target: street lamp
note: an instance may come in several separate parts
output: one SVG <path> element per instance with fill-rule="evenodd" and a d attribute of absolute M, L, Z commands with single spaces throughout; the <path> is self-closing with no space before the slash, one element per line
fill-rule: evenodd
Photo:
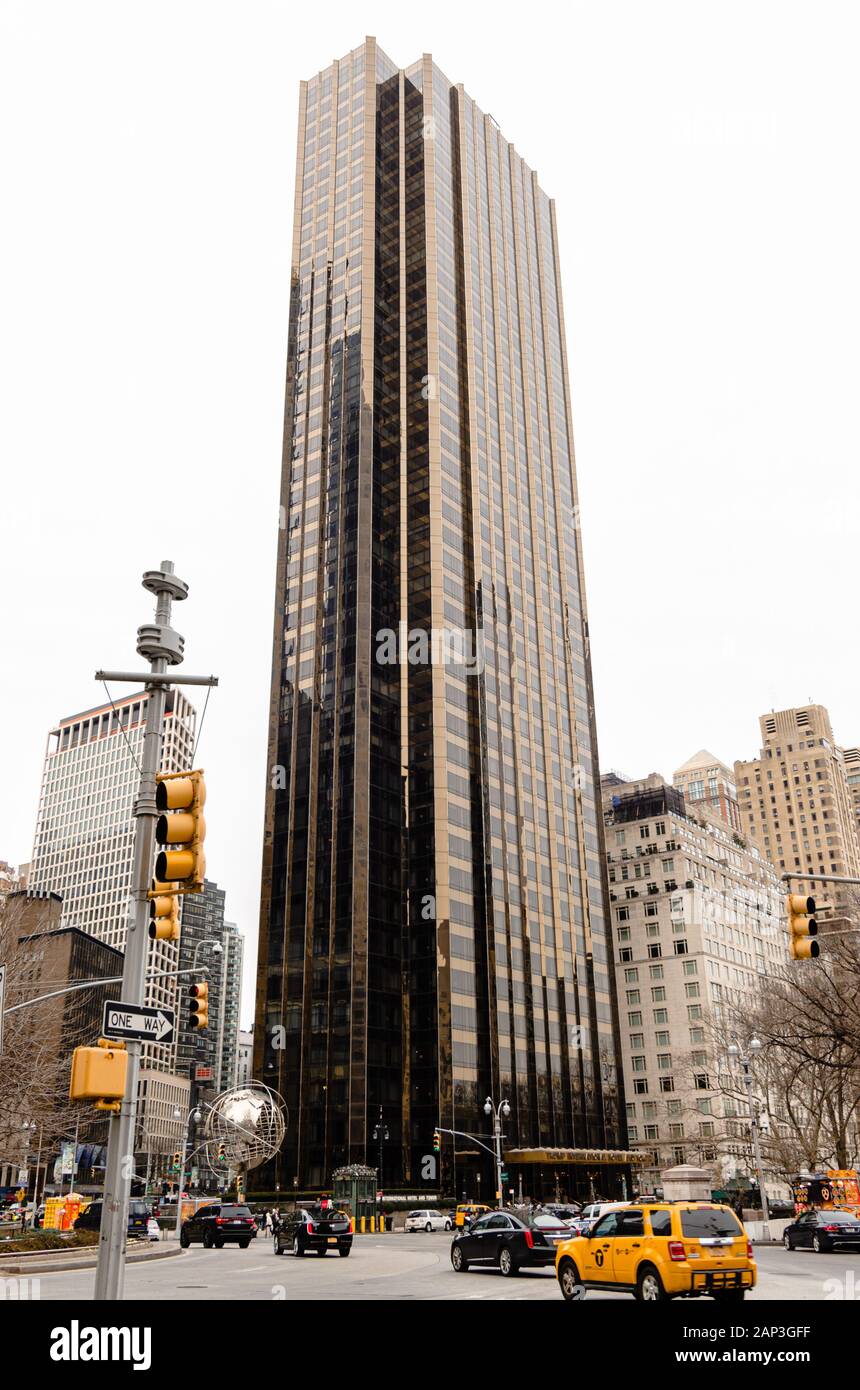
<path fill-rule="evenodd" d="M 175 1231 L 177 1239 L 179 1238 L 181 1222 L 181 1210 L 182 1192 L 185 1176 L 186 1152 L 188 1141 L 189 1130 L 191 1123 L 198 1124 L 202 1118 L 202 1112 L 195 1104 L 189 1111 L 185 1123 L 181 1139 L 180 1162 L 180 1168 L 177 1193 L 177 1205 Z"/>
<path fill-rule="evenodd" d="M 378 1186 L 381 1192 L 383 1186 L 383 1145 L 389 1138 L 389 1130 L 387 1125 L 383 1121 L 383 1114 L 382 1105 L 379 1106 L 379 1119 L 372 1132 L 372 1139 L 378 1140 L 379 1148 L 378 1181 Z"/>
<path fill-rule="evenodd" d="M 39 1131 L 38 1147 L 36 1158 L 36 1168 L 34 1180 L 34 1196 L 33 1200 L 34 1210 L 34 1225 L 37 1218 L 39 1201 L 39 1184 L 41 1168 L 41 1158 L 43 1138 L 43 1124 L 37 1125 L 35 1121 L 24 1121 L 22 1128 L 27 1134 L 25 1166 L 29 1166 L 29 1156 L 31 1148 L 31 1141 L 37 1127 Z M 43 1189 L 47 1181 L 47 1169 L 46 1171 Z"/>
<path fill-rule="evenodd" d="M 197 942 L 195 946 L 192 964 L 192 971 L 198 970 L 198 954 L 201 949 L 205 947 L 211 947 L 214 955 L 222 954 L 223 948 L 220 942 L 217 938 L 204 938 Z"/>
<path fill-rule="evenodd" d="M 762 1205 L 763 1225 L 763 1239 L 769 1242 L 769 1211 L 759 1139 L 759 1126 L 752 1094 L 752 1059 L 763 1049 L 759 1038 L 753 1037 L 748 1044 L 748 1053 L 744 1054 L 736 1039 L 728 1045 L 727 1054 L 733 1060 L 738 1060 L 743 1070 L 744 1085 L 746 1089 L 754 1154 Z"/>
<path fill-rule="evenodd" d="M 502 1170 L 502 1161 L 501 1142 L 502 1138 L 501 1117 L 508 1118 L 510 1114 L 510 1106 L 507 1099 L 502 1099 L 497 1108 L 489 1095 L 484 1102 L 484 1114 L 493 1117 L 493 1131 L 496 1174 L 496 1187 L 498 1207 L 503 1207 Z"/>

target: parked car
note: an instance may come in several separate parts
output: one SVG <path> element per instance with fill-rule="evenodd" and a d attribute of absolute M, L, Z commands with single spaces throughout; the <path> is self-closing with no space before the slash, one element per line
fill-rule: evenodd
<path fill-rule="evenodd" d="M 527 1221 L 506 1210 L 498 1210 L 481 1216 L 467 1228 L 457 1229 L 451 1248 L 451 1262 L 455 1272 L 465 1272 L 472 1266 L 495 1266 L 503 1276 L 516 1275 L 522 1267 L 548 1267 L 554 1264 L 558 1243 L 570 1239 L 570 1227 L 549 1214 L 540 1214 Z"/>
<path fill-rule="evenodd" d="M 786 1249 L 812 1248 L 817 1254 L 838 1249 L 860 1249 L 860 1218 L 844 1210 L 818 1209 L 803 1213 L 792 1223 L 783 1229 L 783 1243 Z"/>
<path fill-rule="evenodd" d="M 243 1204 L 213 1203 L 199 1208 L 181 1224 L 180 1245 L 185 1249 L 194 1241 L 201 1241 L 204 1247 L 220 1249 L 226 1243 L 237 1243 L 241 1249 L 247 1248 L 256 1232 L 256 1224 L 249 1208 Z"/>
<path fill-rule="evenodd" d="M 151 1211 L 147 1203 L 138 1199 L 133 1199 L 129 1202 L 128 1223 L 128 1235 L 146 1237 L 148 1233 L 148 1224 L 151 1217 Z M 74 1230 L 100 1231 L 103 1203 L 102 1199 L 93 1200 L 79 1215 L 74 1222 Z"/>
<path fill-rule="evenodd" d="M 407 1232 L 411 1231 L 424 1230 L 428 1232 L 436 1230 L 450 1231 L 453 1224 L 450 1216 L 437 1210 L 424 1209 L 411 1211 L 407 1215 L 404 1228 Z"/>
<path fill-rule="evenodd" d="M 579 1218 L 581 1214 L 581 1209 L 578 1205 L 562 1204 L 545 1204 L 543 1208 L 543 1212 L 556 1218 L 571 1227 Z"/>
<path fill-rule="evenodd" d="M 302 1256 L 310 1250 L 320 1255 L 326 1255 L 330 1249 L 336 1249 L 342 1257 L 350 1256 L 353 1238 L 352 1224 L 348 1214 L 332 1205 L 317 1204 L 308 1208 L 298 1208 L 283 1215 L 280 1227 L 273 1237 L 274 1253 L 282 1256 L 288 1249 L 296 1256 Z"/>
<path fill-rule="evenodd" d="M 712 1202 L 634 1203 L 605 1213 L 585 1236 L 577 1236 L 558 1245 L 555 1268 L 564 1300 L 579 1301 L 590 1288 L 632 1293 L 639 1301 L 662 1301 L 678 1297 L 710 1296 L 722 1302 L 739 1302 L 756 1283 L 757 1271 L 751 1243 L 732 1209 Z"/>
<path fill-rule="evenodd" d="M 577 1229 L 580 1234 L 586 1234 L 591 1227 L 607 1212 L 618 1210 L 629 1205 L 629 1202 L 615 1201 L 617 1202 L 593 1202 L 583 1207 L 576 1218 Z"/>

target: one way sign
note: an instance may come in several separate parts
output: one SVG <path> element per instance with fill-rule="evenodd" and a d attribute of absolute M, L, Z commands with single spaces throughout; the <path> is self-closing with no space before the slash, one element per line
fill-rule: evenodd
<path fill-rule="evenodd" d="M 167 1008 L 155 1008 L 142 1005 L 111 1001 L 106 1001 L 104 1005 L 103 1024 L 103 1033 L 105 1037 L 161 1043 L 173 1042 L 175 1025 L 175 1012 Z"/>

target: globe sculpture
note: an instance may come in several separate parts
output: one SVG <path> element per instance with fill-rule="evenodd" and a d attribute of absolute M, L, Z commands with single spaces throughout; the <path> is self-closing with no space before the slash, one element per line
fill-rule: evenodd
<path fill-rule="evenodd" d="M 286 1132 L 285 1103 L 280 1095 L 262 1083 L 253 1082 L 248 1085 L 222 1093 L 207 1111 L 205 1134 L 208 1162 L 214 1168 L 218 1155 L 223 1153 L 223 1160 L 233 1169 L 244 1173 L 278 1154 Z"/>

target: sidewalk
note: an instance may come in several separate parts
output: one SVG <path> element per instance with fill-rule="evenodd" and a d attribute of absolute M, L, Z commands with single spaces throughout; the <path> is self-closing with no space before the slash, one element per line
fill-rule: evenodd
<path fill-rule="evenodd" d="M 0 1275 L 31 1274 L 95 1268 L 97 1261 L 97 1245 L 69 1250 L 11 1254 L 5 1258 L 0 1253 Z M 134 1263 L 155 1259 L 177 1256 L 182 1253 L 178 1243 L 172 1244 L 168 1241 L 151 1243 L 150 1248 L 138 1249 L 132 1247 L 127 1250 L 126 1263 Z"/>

